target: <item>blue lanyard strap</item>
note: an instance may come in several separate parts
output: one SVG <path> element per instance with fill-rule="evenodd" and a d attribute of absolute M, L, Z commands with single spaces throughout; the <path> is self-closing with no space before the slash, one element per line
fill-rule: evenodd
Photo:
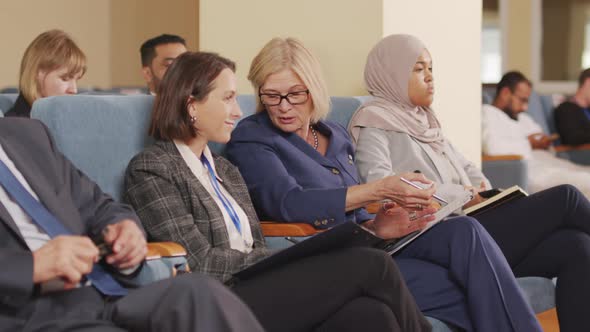
<path fill-rule="evenodd" d="M 242 233 L 240 220 L 237 214 L 232 205 L 229 201 L 221 191 L 214 171 L 211 165 L 207 159 L 203 154 L 201 158 L 202 163 L 207 167 L 211 180 L 214 190 L 222 203 L 222 204 L 232 220 L 233 224 L 241 235 Z"/>
<path fill-rule="evenodd" d="M 0 184 L 12 198 L 23 210 L 30 217 L 33 222 L 46 232 L 49 237 L 53 238 L 60 235 L 72 235 L 72 232 L 65 227 L 43 204 L 35 199 L 25 188 L 9 169 L 4 162 L 0 161 Z M 86 277 L 91 281 L 93 286 L 99 290 L 102 294 L 114 296 L 123 296 L 127 294 L 127 290 L 123 287 L 105 270 L 99 264 L 95 263 L 92 270 Z"/>

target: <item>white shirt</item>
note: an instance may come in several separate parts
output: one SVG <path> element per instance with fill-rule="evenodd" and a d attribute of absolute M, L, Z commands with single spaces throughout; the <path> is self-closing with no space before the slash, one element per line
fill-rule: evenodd
<path fill-rule="evenodd" d="M 11 217 L 16 224 L 27 245 L 31 251 L 37 250 L 50 240 L 50 238 L 37 224 L 33 222 L 29 215 L 12 199 L 5 190 L 4 187 L 0 186 L 0 201 L 4 206 Z M 39 202 L 39 199 L 26 180 L 0 145 L 0 160 L 2 160 L 17 179 L 32 196 Z"/>
<path fill-rule="evenodd" d="M 489 155 L 497 155 L 510 154 L 521 155 L 526 159 L 530 159 L 532 154 L 532 148 L 527 136 L 533 133 L 538 133 L 543 131 L 541 129 L 527 113 L 520 113 L 517 121 L 513 120 L 503 111 L 491 105 L 483 105 L 482 110 L 482 153 Z"/>
<path fill-rule="evenodd" d="M 221 184 L 223 182 L 216 172 L 213 158 L 209 148 L 206 145 L 203 154 L 206 157 L 214 171 L 216 179 L 220 185 L 218 186 L 223 195 L 225 196 L 235 211 L 239 219 L 241 228 L 242 234 L 238 231 L 225 207 L 215 191 L 209 171 L 205 165 L 201 162 L 200 158 L 196 156 L 188 146 L 182 142 L 174 140 L 174 142 L 183 159 L 191 171 L 212 197 L 222 213 L 226 226 L 229 237 L 230 247 L 236 250 L 247 253 L 252 252 L 253 240 L 248 217 L 243 210 Z"/>

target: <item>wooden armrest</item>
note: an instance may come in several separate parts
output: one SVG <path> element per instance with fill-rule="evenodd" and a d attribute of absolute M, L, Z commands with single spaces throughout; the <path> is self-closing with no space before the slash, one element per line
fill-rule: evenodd
<path fill-rule="evenodd" d="M 569 145 L 559 145 L 554 147 L 556 152 L 579 151 L 577 150 L 590 150 L 590 143 L 586 143 L 588 144 L 576 145 L 577 146 Z"/>
<path fill-rule="evenodd" d="M 311 236 L 321 231 L 308 224 L 304 223 L 283 223 L 277 222 L 261 221 L 261 228 L 264 236 L 277 237 L 298 237 Z"/>
<path fill-rule="evenodd" d="M 376 202 L 368 204 L 365 208 L 366 209 L 368 213 L 374 214 L 378 214 L 377 213 L 381 207 L 382 203 L 379 202 Z"/>
<path fill-rule="evenodd" d="M 186 250 L 180 244 L 173 242 L 153 242 L 148 244 L 148 252 L 146 256 L 146 260 L 158 259 L 162 257 L 171 257 L 186 256 L 187 254 Z"/>
<path fill-rule="evenodd" d="M 518 160 L 522 160 L 524 156 L 520 155 L 482 155 L 482 161 L 503 161 Z"/>
<path fill-rule="evenodd" d="M 548 332 L 560 332 L 559 325 L 556 310 L 556 308 L 553 308 L 541 313 L 536 314 L 537 319 L 542 327 L 543 331 Z"/>

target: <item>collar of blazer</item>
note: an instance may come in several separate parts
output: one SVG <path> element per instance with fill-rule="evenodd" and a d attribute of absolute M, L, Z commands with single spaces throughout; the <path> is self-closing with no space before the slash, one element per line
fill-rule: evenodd
<path fill-rule="evenodd" d="M 267 113 L 268 112 L 262 112 L 258 114 L 261 120 L 261 124 L 270 130 L 278 136 L 283 138 L 309 157 L 311 158 L 324 167 L 341 169 L 341 167 L 328 158 L 333 154 L 340 150 L 338 146 L 342 145 L 342 141 L 338 135 L 334 135 L 332 128 L 325 123 L 320 121 L 316 125 L 318 131 L 329 138 L 329 144 L 326 152 L 326 156 L 324 156 L 317 151 L 308 143 L 298 135 L 294 133 L 286 133 L 274 126 Z"/>
<path fill-rule="evenodd" d="M 246 202 L 242 196 L 244 193 L 239 193 L 234 190 L 233 181 L 233 173 L 239 173 L 238 169 L 226 159 L 212 152 L 214 163 L 215 171 L 217 175 L 221 180 L 221 182 L 224 187 L 234 199 L 246 211 L 245 206 Z M 194 175 L 184 160 L 182 156 L 172 141 L 158 141 L 156 144 L 166 152 L 175 163 L 178 171 L 182 173 L 184 179 L 190 179 L 197 182 L 199 187 L 203 193 L 208 193 L 199 181 Z"/>
<path fill-rule="evenodd" d="M 226 159 L 213 153 L 217 175 L 222 179 L 224 187 L 245 212 L 248 217 L 253 239 L 259 242 L 264 241 L 259 224 L 259 220 L 250 200 L 247 187 L 242 181 L 238 169 Z M 208 192 L 194 175 L 182 157 L 175 145 L 172 141 L 157 141 L 156 145 L 168 154 L 175 164 L 173 167 L 176 167 L 183 181 L 188 181 L 192 182 L 197 189 L 197 195 L 202 195 L 210 197 Z M 223 221 L 223 217 L 217 205 L 212 205 L 212 211 L 207 212 L 213 215 L 215 220 Z M 226 238 L 230 238 L 225 227 L 218 227 L 217 229 L 225 233 Z M 239 179 L 239 184 L 237 184 L 237 179 Z"/>

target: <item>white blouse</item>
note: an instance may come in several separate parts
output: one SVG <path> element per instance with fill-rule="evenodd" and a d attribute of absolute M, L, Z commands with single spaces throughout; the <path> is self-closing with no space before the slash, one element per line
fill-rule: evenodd
<path fill-rule="evenodd" d="M 229 237 L 230 247 L 241 252 L 248 253 L 252 251 L 253 239 L 248 218 L 244 211 L 227 191 L 222 184 L 223 182 L 216 172 L 213 158 L 210 149 L 206 145 L 203 154 L 213 168 L 215 175 L 222 193 L 229 202 L 235 211 L 239 219 L 242 233 L 238 231 L 225 207 L 215 191 L 208 168 L 201 162 L 200 158 L 195 155 L 185 143 L 175 140 L 174 142 L 177 148 L 188 167 L 212 197 L 222 213 L 226 226 Z"/>

